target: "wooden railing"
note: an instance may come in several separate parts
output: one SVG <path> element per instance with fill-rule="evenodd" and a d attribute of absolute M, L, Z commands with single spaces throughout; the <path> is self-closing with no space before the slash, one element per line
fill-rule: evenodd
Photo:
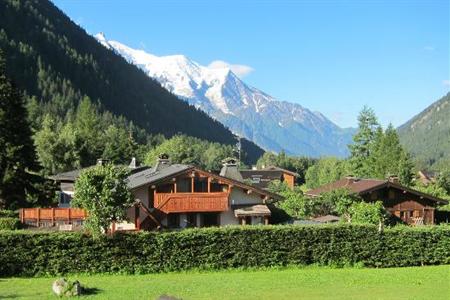
<path fill-rule="evenodd" d="M 198 212 L 216 212 L 228 210 L 228 192 L 218 192 L 214 193 L 155 193 L 154 207 L 166 213 Z"/>
<path fill-rule="evenodd" d="M 31 221 L 39 223 L 41 221 L 49 221 L 53 223 L 56 221 L 64 221 L 83 220 L 87 218 L 87 213 L 85 210 L 76 208 L 24 208 L 20 210 L 19 214 L 21 222 L 24 223 L 27 221 Z"/>

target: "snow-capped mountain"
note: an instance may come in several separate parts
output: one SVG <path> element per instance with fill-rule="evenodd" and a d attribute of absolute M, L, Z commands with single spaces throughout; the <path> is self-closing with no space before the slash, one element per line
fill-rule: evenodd
<path fill-rule="evenodd" d="M 144 51 L 131 48 L 116 41 L 107 40 L 102 33 L 94 36 L 101 44 L 122 56 L 131 63 L 137 66 L 171 92 L 215 118 L 237 134 L 253 141 L 264 149 L 277 152 L 284 150 L 287 154 L 318 156 L 326 155 L 347 156 L 347 146 L 351 141 L 352 129 L 342 129 L 329 120 L 320 113 L 311 111 L 297 104 L 277 100 L 261 91 L 246 84 L 228 68 L 213 68 L 200 65 L 183 55 L 155 56 Z"/>

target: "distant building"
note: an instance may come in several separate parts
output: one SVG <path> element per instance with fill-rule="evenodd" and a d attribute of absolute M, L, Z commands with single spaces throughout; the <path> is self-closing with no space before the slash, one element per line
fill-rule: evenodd
<path fill-rule="evenodd" d="M 245 170 L 241 170 L 240 172 L 244 180 L 249 180 L 250 183 L 255 186 L 266 190 L 271 182 L 276 181 L 285 182 L 292 190 L 294 187 L 296 178 L 299 177 L 299 174 L 288 170 L 273 166 L 272 166 L 261 169 Z"/>
<path fill-rule="evenodd" d="M 427 185 L 435 182 L 436 181 L 437 173 L 435 172 L 423 170 L 419 170 L 417 174 L 417 180 L 419 180 L 423 185 Z"/>
<path fill-rule="evenodd" d="M 411 225 L 428 224 L 435 224 L 435 210 L 438 205 L 447 204 L 447 201 L 418 191 L 401 185 L 393 177 L 389 180 L 363 179 L 352 177 L 347 177 L 306 192 L 305 195 L 312 197 L 318 197 L 322 193 L 344 188 L 349 190 L 349 192 L 357 194 L 367 202 L 373 202 L 378 200 L 382 201 L 386 210 L 404 222 Z"/>

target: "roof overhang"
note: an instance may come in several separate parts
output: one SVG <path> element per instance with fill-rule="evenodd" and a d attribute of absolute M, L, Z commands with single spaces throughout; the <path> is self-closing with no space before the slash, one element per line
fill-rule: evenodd
<path fill-rule="evenodd" d="M 235 217 L 257 216 L 270 216 L 271 212 L 267 205 L 259 204 L 257 205 L 256 205 L 235 209 L 234 212 Z"/>

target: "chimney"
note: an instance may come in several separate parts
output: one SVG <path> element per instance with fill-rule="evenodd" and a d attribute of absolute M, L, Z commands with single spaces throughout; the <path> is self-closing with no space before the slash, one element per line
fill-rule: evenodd
<path fill-rule="evenodd" d="M 161 153 L 158 157 L 157 161 L 156 162 L 156 166 L 155 164 L 154 170 L 157 171 L 165 168 L 171 165 L 171 162 L 169 158 L 168 154 L 164 153 Z"/>
<path fill-rule="evenodd" d="M 396 175 L 392 175 L 388 177 L 388 181 L 395 184 L 399 184 L 399 177 Z"/>
<path fill-rule="evenodd" d="M 137 168 L 137 164 L 136 159 L 135 157 L 132 157 L 132 159 L 128 167 L 131 169 L 135 169 Z"/>
<path fill-rule="evenodd" d="M 97 164 L 98 166 L 102 166 L 107 164 L 109 163 L 109 159 L 106 159 L 100 158 L 98 159 L 97 160 Z"/>
<path fill-rule="evenodd" d="M 346 181 L 346 185 L 350 185 L 354 183 L 355 181 L 359 181 L 358 180 L 354 175 L 350 174 L 351 175 L 348 175 L 345 177 Z"/>
<path fill-rule="evenodd" d="M 220 176 L 225 177 L 239 181 L 243 182 L 243 178 L 238 168 L 237 160 L 233 158 L 228 158 L 224 160 L 223 161 L 223 166 L 220 172 Z"/>

